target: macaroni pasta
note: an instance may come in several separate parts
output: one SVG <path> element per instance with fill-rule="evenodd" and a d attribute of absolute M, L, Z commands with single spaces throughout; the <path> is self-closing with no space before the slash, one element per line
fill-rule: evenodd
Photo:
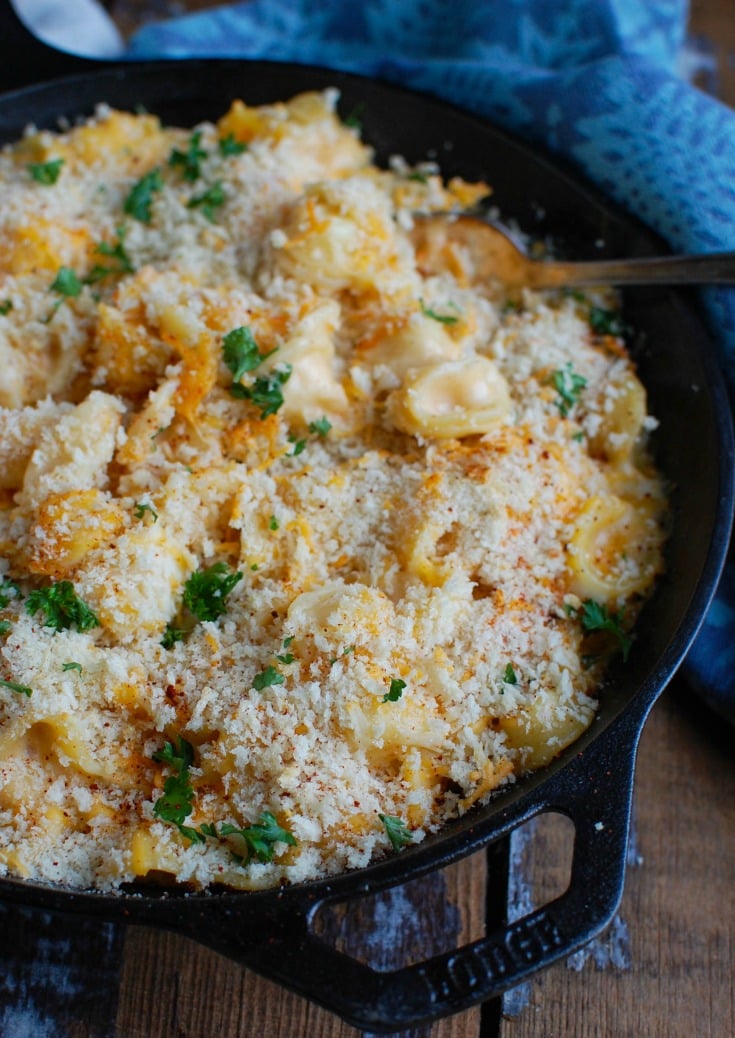
<path fill-rule="evenodd" d="M 219 121 L 184 130 L 101 106 L 89 121 L 57 133 L 32 131 L 0 154 L 0 738 L 0 872 L 44 881 L 110 889 L 140 879 L 253 889 L 352 869 L 426 836 L 530 769 L 545 766 L 591 723 L 604 667 L 613 653 L 630 651 L 632 622 L 662 568 L 664 493 L 646 452 L 647 398 L 618 333 L 598 330 L 617 303 L 609 294 L 522 293 L 510 300 L 468 268 L 450 228 L 426 250 L 412 233 L 412 212 L 464 208 L 489 191 L 486 185 L 444 180 L 432 166 L 377 168 L 359 134 L 336 116 L 336 95 L 329 91 L 254 109 L 237 100 Z"/>

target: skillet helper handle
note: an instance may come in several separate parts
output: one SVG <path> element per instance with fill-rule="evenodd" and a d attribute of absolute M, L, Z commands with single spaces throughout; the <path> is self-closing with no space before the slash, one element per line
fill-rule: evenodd
<path fill-rule="evenodd" d="M 64 52 L 47 45 L 33 35 L 17 13 L 11 0 L 0 0 L 0 93 L 22 87 L 99 67 L 100 62 Z"/>
<path fill-rule="evenodd" d="M 549 904 L 458 949 L 391 972 L 378 971 L 325 943 L 312 931 L 311 920 L 327 899 L 303 900 L 299 910 L 289 898 L 284 911 L 260 920 L 231 920 L 225 934 L 222 917 L 203 919 L 191 936 L 331 1010 L 359 1029 L 375 1032 L 390 1032 L 429 1022 L 498 996 L 539 969 L 577 950 L 608 924 L 618 907 L 623 890 L 638 725 L 632 726 L 624 749 L 605 732 L 558 773 L 542 803 L 536 805 L 522 820 L 544 811 L 557 811 L 570 817 L 575 826 L 574 850 L 570 885 L 565 893 Z M 506 835 L 511 823 L 495 839 Z"/>

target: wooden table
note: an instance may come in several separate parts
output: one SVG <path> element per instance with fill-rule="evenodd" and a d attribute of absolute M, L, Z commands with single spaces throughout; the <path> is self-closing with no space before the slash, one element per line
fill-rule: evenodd
<path fill-rule="evenodd" d="M 703 707 L 679 678 L 657 704 L 643 734 L 636 781 L 635 822 L 626 888 L 620 912 L 606 934 L 569 962 L 558 964 L 503 998 L 427 1027 L 403 1033 L 402 1038 L 487 1038 L 634 1036 L 677 1038 L 735 1035 L 735 739 L 732 732 Z M 4 967 L 0 981 L 0 1036 L 23 1038 L 356 1038 L 357 1032 L 328 1013 L 187 940 L 157 932 L 0 906 Z M 478 855 L 444 872 L 383 896 L 393 927 L 380 928 L 369 904 L 332 921 L 352 950 L 369 950 L 375 963 L 398 965 L 404 943 L 435 953 L 451 943 L 481 936 L 486 922 L 487 860 Z M 700 65 L 699 83 L 735 104 L 735 0 L 693 0 L 690 31 Z M 513 837 L 511 873 L 541 902 L 563 889 L 569 861 L 569 830 L 557 820 Z M 154 0 L 108 0 L 107 6 L 125 33 L 149 17 L 214 5 L 213 0 L 167 3 Z"/>

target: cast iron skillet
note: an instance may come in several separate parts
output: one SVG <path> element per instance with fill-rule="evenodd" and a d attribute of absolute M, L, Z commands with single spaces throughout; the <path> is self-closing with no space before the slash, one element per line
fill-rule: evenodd
<path fill-rule="evenodd" d="M 532 972 L 581 946 L 611 920 L 622 892 L 636 747 L 646 715 L 687 651 L 712 596 L 727 547 L 733 500 L 732 433 L 726 396 L 710 343 L 687 296 L 661 288 L 626 292 L 626 319 L 642 333 L 633 351 L 660 426 L 654 441 L 657 460 L 673 486 L 673 519 L 666 576 L 641 617 L 631 658 L 611 673 L 592 729 L 552 764 L 420 844 L 369 867 L 331 879 L 266 892 L 189 894 L 140 887 L 113 895 L 75 891 L 10 879 L 0 881 L 0 898 L 57 910 L 154 925 L 188 935 L 336 1012 L 353 1025 L 370 1031 L 391 1031 L 432 1020 L 497 995 Z M 87 115 L 100 100 L 125 109 L 141 104 L 167 121 L 185 126 L 220 115 L 235 96 L 255 104 L 287 98 L 295 92 L 335 85 L 342 91 L 342 112 L 348 113 L 360 106 L 364 137 L 375 146 L 379 160 L 399 151 L 414 163 L 434 154 L 446 174 L 485 179 L 494 186 L 496 203 L 531 233 L 558 236 L 573 254 L 644 255 L 661 249 L 652 236 L 587 186 L 497 129 L 448 105 L 373 81 L 304 66 L 216 60 L 112 66 L 54 53 L 28 35 L 5 0 L 0 0 L 0 75 L 13 90 L 0 98 L 0 143 L 17 138 L 27 123 L 51 128 L 59 117 Z M 320 907 L 383 889 L 446 865 L 502 837 L 524 821 L 549 809 L 568 815 L 576 826 L 570 888 L 552 903 L 457 950 L 390 972 L 379 972 L 322 942 L 312 924 Z M 75 73 L 44 85 L 21 86 L 33 79 Z"/>

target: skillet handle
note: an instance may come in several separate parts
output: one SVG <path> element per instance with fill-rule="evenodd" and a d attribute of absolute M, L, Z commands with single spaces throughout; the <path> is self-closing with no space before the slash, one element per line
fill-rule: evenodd
<path fill-rule="evenodd" d="M 327 945 L 311 929 L 315 914 L 328 899 L 301 902 L 300 911 L 288 897 L 281 915 L 277 911 L 267 919 L 236 921 L 232 915 L 224 928 L 222 918 L 201 918 L 189 935 L 332 1010 L 355 1027 L 374 1032 L 389 1032 L 432 1021 L 499 995 L 534 972 L 578 949 L 608 924 L 617 909 L 623 889 L 637 737 L 642 723 L 639 717 L 622 732 L 617 724 L 597 738 L 550 781 L 550 793 L 519 821 L 549 809 L 568 815 L 576 826 L 570 886 L 565 893 L 551 903 L 452 952 L 390 972 L 376 970 Z M 493 839 L 498 839 L 520 822 L 516 819 Z"/>
<path fill-rule="evenodd" d="M 0 62 L 0 93 L 14 89 L 99 67 L 100 62 L 64 52 L 47 45 L 33 35 L 17 13 L 11 0 L 0 0 L 0 48 L 2 55 Z"/>

